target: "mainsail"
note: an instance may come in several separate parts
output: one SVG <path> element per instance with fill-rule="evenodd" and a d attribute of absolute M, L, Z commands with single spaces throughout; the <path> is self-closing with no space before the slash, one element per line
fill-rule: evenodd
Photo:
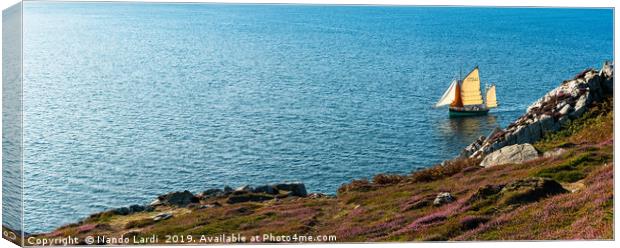
<path fill-rule="evenodd" d="M 478 105 L 483 103 L 480 87 L 479 70 L 476 66 L 463 80 L 461 86 L 461 97 L 463 106 L 472 105 Z"/>
<path fill-rule="evenodd" d="M 457 80 L 453 80 L 449 87 L 444 93 L 440 99 L 435 105 L 435 107 L 439 107 L 444 106 L 450 104 L 454 101 L 456 93 L 457 84 L 458 82 Z"/>
<path fill-rule="evenodd" d="M 491 87 L 487 90 L 486 95 L 486 104 L 487 108 L 493 108 L 498 106 L 496 98 L 496 90 L 495 85 L 491 85 Z"/>

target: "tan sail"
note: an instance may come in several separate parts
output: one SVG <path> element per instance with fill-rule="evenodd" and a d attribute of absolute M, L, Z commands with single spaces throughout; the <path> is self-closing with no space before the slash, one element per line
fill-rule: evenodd
<path fill-rule="evenodd" d="M 480 87 L 479 69 L 476 67 L 464 78 L 461 84 L 461 98 L 463 106 L 472 105 L 478 105 L 483 103 Z"/>
<path fill-rule="evenodd" d="M 486 104 L 487 108 L 494 108 L 498 106 L 496 98 L 496 89 L 495 85 L 491 85 L 491 87 L 487 90 L 486 95 Z"/>
<path fill-rule="evenodd" d="M 450 107 L 463 107 L 462 99 L 461 98 L 461 94 L 460 81 L 458 81 L 458 82 L 456 85 L 455 99 L 454 100 L 450 105 Z"/>
<path fill-rule="evenodd" d="M 449 87 L 444 93 L 440 99 L 435 105 L 435 107 L 439 107 L 444 106 L 450 104 L 454 101 L 456 94 L 457 83 L 458 83 L 455 79 L 450 85 Z"/>

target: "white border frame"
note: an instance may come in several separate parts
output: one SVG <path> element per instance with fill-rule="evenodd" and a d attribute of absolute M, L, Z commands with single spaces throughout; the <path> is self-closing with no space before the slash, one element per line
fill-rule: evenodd
<path fill-rule="evenodd" d="M 492 0 L 377 0 L 258 0 L 148 0 L 125 1 L 120 0 L 105 0 L 105 2 L 168 2 L 191 3 L 261 3 L 284 4 L 325 4 L 348 5 L 411 5 L 434 6 L 470 6 L 533 7 L 593 7 L 614 8 L 614 53 L 614 58 L 618 58 L 619 53 L 616 49 L 618 29 L 618 17 L 615 13 L 618 2 L 613 0 L 590 0 L 586 1 L 566 0 L 506 0 L 502 1 Z M 562 246 L 566 248 L 577 247 L 617 247 L 616 241 L 522 241 L 516 242 L 486 241 L 484 242 L 414 242 L 392 243 L 363 243 L 345 244 L 341 243 L 329 244 L 307 244 L 297 245 L 293 244 L 279 245 L 258 245 L 262 247 L 345 247 L 382 247 L 386 246 L 395 247 L 431 247 L 435 248 L 443 247 L 482 248 L 511 247 L 546 248 L 550 246 Z M 617 225 L 620 216 L 617 211 L 618 197 L 614 194 L 614 232 L 614 240 L 617 240 Z M 0 6 L 3 10 L 19 2 L 19 0 L 0 0 Z M 0 247 L 16 247 L 18 246 L 0 238 Z M 201 247 L 233 247 L 232 245 L 210 245 Z M 619 130 L 620 122 L 614 121 L 614 131 Z M 620 148 L 614 144 L 614 154 L 620 154 Z M 233 245 L 237 247 L 257 247 L 257 243 L 253 245 Z M 93 2 L 88 0 L 63 0 L 74 2 Z M 143 247 L 182 247 L 180 246 L 139 246 Z M 618 185 L 618 177 L 614 176 L 614 186 Z M 619 89 L 615 86 L 614 95 L 618 96 Z M 615 100 L 614 109 L 620 104 Z M 614 155 L 614 164 L 617 159 Z M 1 183 L 0 185 L 0 198 L 1 196 Z M 0 49 L 0 57 L 3 55 Z M 1 219 L 1 207 L 0 209 L 0 221 Z M 614 119 L 618 116 L 616 112 Z M 0 41 L 2 36 L 0 31 Z"/>

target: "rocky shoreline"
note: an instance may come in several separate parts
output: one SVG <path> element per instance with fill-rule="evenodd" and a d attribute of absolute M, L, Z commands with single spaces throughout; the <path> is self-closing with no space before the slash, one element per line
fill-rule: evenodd
<path fill-rule="evenodd" d="M 546 134 L 558 131 L 572 120 L 577 119 L 585 113 L 593 102 L 600 101 L 604 96 L 613 94 L 613 64 L 607 60 L 600 71 L 589 68 L 576 75 L 572 80 L 566 80 L 528 107 L 526 113 L 513 122 L 504 129 L 497 128 L 487 136 L 482 136 L 461 151 L 460 157 L 481 158 L 506 146 L 518 144 L 533 143 L 543 138 Z"/>
<path fill-rule="evenodd" d="M 248 202 L 260 202 L 273 200 L 276 201 L 287 198 L 307 198 L 312 199 L 330 197 L 335 197 L 321 193 L 307 193 L 305 185 L 300 182 L 294 182 L 290 183 L 282 183 L 262 185 L 257 186 L 245 185 L 234 189 L 226 185 L 223 189 L 215 188 L 211 188 L 197 194 L 194 194 L 187 190 L 183 191 L 172 192 L 159 196 L 149 204 L 141 205 L 136 204 L 124 207 L 110 209 L 106 211 L 93 214 L 78 223 L 95 218 L 100 218 L 101 216 L 118 215 L 124 216 L 136 213 L 148 212 L 152 212 L 158 207 L 193 208 L 213 208 L 222 206 L 222 202 L 228 204 L 234 204 Z M 158 221 L 167 219 L 174 216 L 170 213 L 161 213 L 152 217 L 153 221 Z M 205 201 L 212 202 L 208 204 L 200 204 Z"/>
<path fill-rule="evenodd" d="M 608 130 L 613 121 L 613 111 L 608 102 L 613 100 L 613 64 L 606 62 L 601 70 L 587 69 L 548 93 L 530 106 L 525 113 L 505 129 L 497 129 L 487 136 L 483 136 L 464 149 L 460 156 L 433 167 L 407 175 L 377 175 L 371 180 L 355 180 L 340 187 L 336 196 L 308 192 L 304 184 L 299 182 L 208 189 L 196 194 L 188 191 L 173 192 L 158 196 L 151 204 L 121 207 L 94 214 L 76 223 L 63 226 L 53 232 L 33 235 L 39 237 L 56 237 L 69 234 L 78 235 L 97 234 L 131 236 L 140 236 L 155 233 L 165 234 L 171 230 L 190 233 L 263 232 L 337 233 L 340 239 L 352 241 L 405 240 L 462 240 L 498 238 L 484 232 L 519 219 L 513 212 L 531 208 L 531 214 L 540 212 L 539 208 L 562 202 L 571 210 L 559 217 L 548 214 L 539 218 L 568 218 L 576 206 L 598 213 L 609 208 L 609 199 L 613 199 L 612 177 L 613 173 L 612 159 L 613 133 Z M 551 148 L 540 150 L 541 140 L 550 134 L 566 129 L 582 130 L 587 133 L 588 129 L 602 128 L 598 137 L 573 132 L 559 138 L 563 142 L 546 144 Z M 599 127 L 578 124 L 585 114 L 594 112 L 603 126 Z M 572 233 L 564 230 L 566 237 L 589 238 L 608 237 L 599 233 Z M 601 216 L 597 221 L 600 233 L 607 230 L 608 220 Z M 574 223 L 570 230 L 579 230 L 582 219 Z M 571 143 L 572 136 L 586 141 L 579 143 Z M 543 224 L 526 221 L 518 225 Z M 537 236 L 528 236 L 522 233 L 518 237 L 541 238 Z M 554 205 L 555 214 L 564 214 Z M 586 202 L 598 203 L 593 209 Z M 443 235 L 441 227 L 451 229 Z"/>

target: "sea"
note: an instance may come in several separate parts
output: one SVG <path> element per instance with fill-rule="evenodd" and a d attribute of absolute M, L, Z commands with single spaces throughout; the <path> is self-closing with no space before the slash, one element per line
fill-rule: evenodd
<path fill-rule="evenodd" d="M 149 203 L 157 196 L 168 192 L 187 190 L 198 193 L 206 189 L 285 182 L 303 182 L 309 192 L 335 193 L 341 184 L 383 173 L 408 174 L 454 157 L 468 144 L 497 127 L 504 127 L 524 113 L 528 105 L 586 68 L 600 68 L 604 60 L 613 60 L 613 9 L 396 6 L 257 4 L 80 3 L 25 1 L 23 7 L 23 86 L 24 230 L 31 233 L 44 232 L 110 208 Z M 499 106 L 486 116 L 467 118 L 449 118 L 447 108 L 432 108 L 453 79 L 463 76 L 478 65 L 483 84 L 496 84 Z"/>

